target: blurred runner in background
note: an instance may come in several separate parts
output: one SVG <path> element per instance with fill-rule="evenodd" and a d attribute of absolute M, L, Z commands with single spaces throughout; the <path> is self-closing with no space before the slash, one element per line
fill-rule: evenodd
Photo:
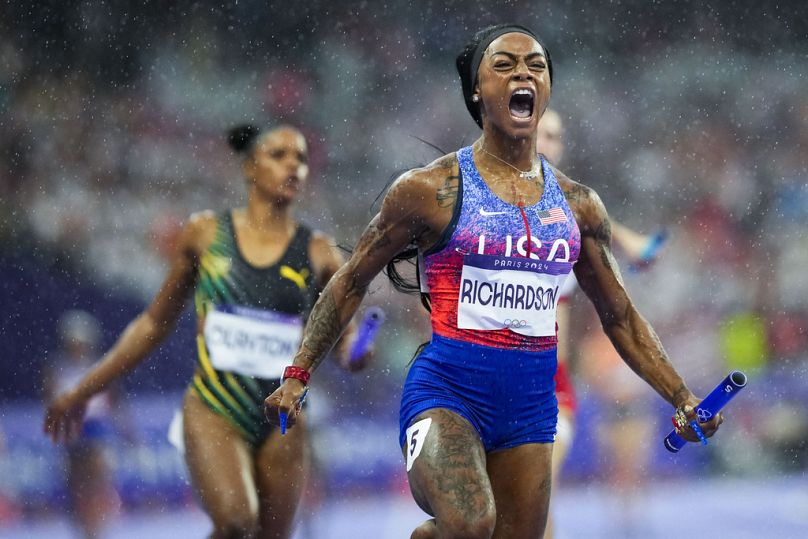
<path fill-rule="evenodd" d="M 298 222 L 293 215 L 294 204 L 305 185 L 309 173 L 307 144 L 299 130 L 286 126 L 265 130 L 250 125 L 234 128 L 227 137 L 232 148 L 243 158 L 242 167 L 248 193 L 246 207 L 219 212 L 207 211 L 192 215 L 180 238 L 180 244 L 162 288 L 146 311 L 132 322 L 104 358 L 72 388 L 52 400 L 45 416 L 45 430 L 55 441 L 75 439 L 91 398 L 141 363 L 170 332 L 192 293 L 197 313 L 196 371 L 183 401 L 183 448 L 193 483 L 214 525 L 213 538 L 288 538 L 308 469 L 305 428 L 284 435 L 265 421 L 262 409 L 263 397 L 279 386 L 285 368 L 298 346 L 306 316 L 320 289 L 344 262 L 332 239 Z M 362 367 L 364 359 L 349 364 L 345 343 L 342 365 L 352 370 Z"/>

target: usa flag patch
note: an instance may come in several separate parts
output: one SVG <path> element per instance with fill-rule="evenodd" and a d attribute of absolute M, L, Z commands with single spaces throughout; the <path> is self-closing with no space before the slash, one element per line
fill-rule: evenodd
<path fill-rule="evenodd" d="M 565 222 L 567 221 L 567 217 L 562 208 L 557 207 L 546 210 L 542 210 L 538 211 L 538 215 L 540 220 L 541 225 L 549 225 L 549 224 Z"/>

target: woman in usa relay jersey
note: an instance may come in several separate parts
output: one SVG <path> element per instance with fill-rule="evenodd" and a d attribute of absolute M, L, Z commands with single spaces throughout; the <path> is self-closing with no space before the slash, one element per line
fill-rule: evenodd
<path fill-rule="evenodd" d="M 277 422 L 281 411 L 293 422 L 308 379 L 358 308 L 371 280 L 401 251 L 414 244 L 422 258 L 431 300 L 433 338 L 413 363 L 404 386 L 400 412 L 400 441 L 414 498 L 422 509 L 435 517 L 416 528 L 411 537 L 517 538 L 540 537 L 546 522 L 551 480 L 551 458 L 558 411 L 553 380 L 556 369 L 556 309 L 561 284 L 573 268 L 580 285 L 595 305 L 605 330 L 628 365 L 668 402 L 693 416 L 692 407 L 699 402 L 673 367 L 652 328 L 637 311 L 626 292 L 612 254 L 610 218 L 596 192 L 568 178 L 535 153 L 537 124 L 548 104 L 553 80 L 549 51 L 535 34 L 522 26 L 502 25 L 479 31 L 456 59 L 468 111 L 484 131 L 474 144 L 402 175 L 390 188 L 379 212 L 365 230 L 349 262 L 333 276 L 311 313 L 290 377 L 264 401 L 268 419 Z M 716 431 L 720 417 L 701 426 L 708 437 Z M 694 442 L 697 436 L 687 427 L 681 434 Z"/>

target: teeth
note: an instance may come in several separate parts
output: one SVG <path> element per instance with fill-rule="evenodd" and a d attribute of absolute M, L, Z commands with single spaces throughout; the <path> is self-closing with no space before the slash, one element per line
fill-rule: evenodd
<path fill-rule="evenodd" d="M 532 95 L 532 93 L 530 90 L 526 89 L 519 89 L 513 93 L 515 94 L 513 95 Z"/>

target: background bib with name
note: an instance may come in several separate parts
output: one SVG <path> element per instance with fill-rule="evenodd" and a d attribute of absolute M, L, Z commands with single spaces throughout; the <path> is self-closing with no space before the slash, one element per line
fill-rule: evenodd
<path fill-rule="evenodd" d="M 232 305 L 220 305 L 206 315 L 205 321 L 204 334 L 211 362 L 215 369 L 266 379 L 280 378 L 286 365 L 290 364 L 298 348 L 302 335 L 303 322 L 302 317 Z"/>

